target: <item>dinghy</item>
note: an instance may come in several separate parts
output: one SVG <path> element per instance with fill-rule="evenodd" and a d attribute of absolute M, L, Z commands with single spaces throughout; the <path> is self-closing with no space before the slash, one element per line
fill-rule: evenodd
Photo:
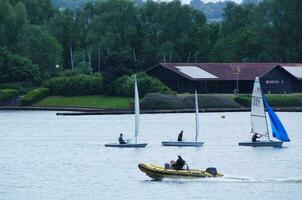
<path fill-rule="evenodd" d="M 259 79 L 257 76 L 255 80 L 252 96 L 251 107 L 251 133 L 256 134 L 261 136 L 261 138 L 265 138 L 264 140 L 260 140 L 252 142 L 239 142 L 239 146 L 267 147 L 282 147 L 283 142 L 289 142 L 290 140 L 284 127 L 276 114 L 270 106 L 265 98 L 262 94 Z M 274 141 L 270 139 L 269 129 L 268 128 L 268 124 L 266 116 L 265 109 L 267 110 L 270 119 L 273 137 L 274 137 L 280 141 Z"/>
<path fill-rule="evenodd" d="M 115 143 L 105 144 L 105 147 L 110 147 L 127 148 L 143 148 L 147 146 L 147 143 L 138 143 L 137 140 L 139 133 L 139 118 L 140 112 L 139 101 L 139 97 L 137 83 L 136 74 L 135 76 L 135 82 L 134 87 L 135 99 L 134 103 L 135 117 L 135 143 L 129 143 L 123 144 Z"/>
<path fill-rule="evenodd" d="M 147 163 L 140 163 L 138 166 L 139 169 L 152 179 L 160 181 L 164 178 L 210 178 L 221 177 L 224 175 L 218 172 L 217 172 L 216 168 L 208 168 L 205 170 L 198 169 L 182 170 L 167 169 L 164 167 L 159 166 Z"/>
<path fill-rule="evenodd" d="M 196 129 L 195 137 L 195 141 L 162 141 L 162 145 L 165 146 L 171 146 L 188 147 L 199 147 L 203 146 L 203 142 L 198 141 L 199 129 L 199 114 L 198 99 L 197 92 L 195 89 L 195 131 Z"/>

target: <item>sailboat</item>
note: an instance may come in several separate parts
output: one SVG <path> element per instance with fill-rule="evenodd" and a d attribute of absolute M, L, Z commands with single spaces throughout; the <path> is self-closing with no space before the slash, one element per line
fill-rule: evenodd
<path fill-rule="evenodd" d="M 137 83 L 136 75 L 135 75 L 134 94 L 135 99 L 134 103 L 135 119 L 135 143 L 129 143 L 123 144 L 115 143 L 105 144 L 105 147 L 110 147 L 127 148 L 143 148 L 147 146 L 147 143 L 138 143 L 137 138 L 138 140 L 139 131 L 139 127 L 140 123 L 139 118 L 140 112 L 139 101 L 139 97 Z"/>
<path fill-rule="evenodd" d="M 266 98 L 262 95 L 259 78 L 257 76 L 255 79 L 252 96 L 251 107 L 251 133 L 259 135 L 264 139 L 258 141 L 252 142 L 240 142 L 238 146 L 251 146 L 255 147 L 259 146 L 282 147 L 283 142 L 289 142 L 290 140 L 284 127 L 276 114 L 267 102 Z M 267 110 L 270 119 L 273 137 L 274 137 L 280 141 L 275 141 L 271 140 L 269 132 L 268 124 L 265 109 Z"/>
<path fill-rule="evenodd" d="M 193 141 L 162 141 L 162 145 L 165 146 L 172 146 L 189 147 L 198 147 L 203 146 L 203 142 L 199 142 L 198 140 L 199 130 L 199 114 L 198 99 L 197 92 L 195 89 L 195 140 Z"/>

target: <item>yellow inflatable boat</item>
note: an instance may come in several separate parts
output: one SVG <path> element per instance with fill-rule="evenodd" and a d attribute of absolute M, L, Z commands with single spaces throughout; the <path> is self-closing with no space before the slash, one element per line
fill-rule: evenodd
<path fill-rule="evenodd" d="M 189 177 L 198 178 L 208 178 L 221 177 L 224 175 L 218 172 L 217 172 L 216 168 L 207 168 L 206 170 L 194 169 L 186 170 L 182 170 L 166 169 L 165 167 L 157 166 L 152 164 L 146 163 L 141 163 L 137 166 L 142 172 L 146 173 L 146 175 L 155 180 L 161 180 L 164 178 L 191 178 Z"/>

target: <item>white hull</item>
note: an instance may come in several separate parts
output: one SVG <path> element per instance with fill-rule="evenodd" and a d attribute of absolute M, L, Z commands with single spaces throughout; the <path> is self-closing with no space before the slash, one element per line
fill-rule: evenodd
<path fill-rule="evenodd" d="M 193 142 L 177 141 L 162 141 L 162 145 L 165 146 L 171 146 L 186 147 L 199 147 L 203 146 L 204 142 Z"/>
<path fill-rule="evenodd" d="M 237 144 L 240 146 L 245 146 L 260 147 L 282 147 L 283 142 L 279 141 L 257 141 L 255 142 L 241 142 Z"/>
<path fill-rule="evenodd" d="M 124 148 L 143 148 L 147 146 L 147 143 L 143 143 L 131 144 L 126 144 L 112 143 L 108 143 L 110 144 L 105 144 L 105 147 L 109 147 Z"/>

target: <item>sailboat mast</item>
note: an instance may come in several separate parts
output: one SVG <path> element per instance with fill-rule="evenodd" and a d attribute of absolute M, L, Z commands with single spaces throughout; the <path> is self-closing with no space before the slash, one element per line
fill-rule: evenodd
<path fill-rule="evenodd" d="M 197 92 L 195 89 L 195 130 L 196 128 L 195 142 L 197 142 L 199 131 L 199 112 L 198 99 Z"/>
<path fill-rule="evenodd" d="M 139 103 L 139 97 L 137 83 L 136 75 L 133 77 L 135 78 L 134 91 L 135 95 L 134 93 L 135 99 L 134 103 L 135 115 L 135 142 L 137 145 L 137 139 L 139 132 L 139 116 L 140 112 Z"/>

